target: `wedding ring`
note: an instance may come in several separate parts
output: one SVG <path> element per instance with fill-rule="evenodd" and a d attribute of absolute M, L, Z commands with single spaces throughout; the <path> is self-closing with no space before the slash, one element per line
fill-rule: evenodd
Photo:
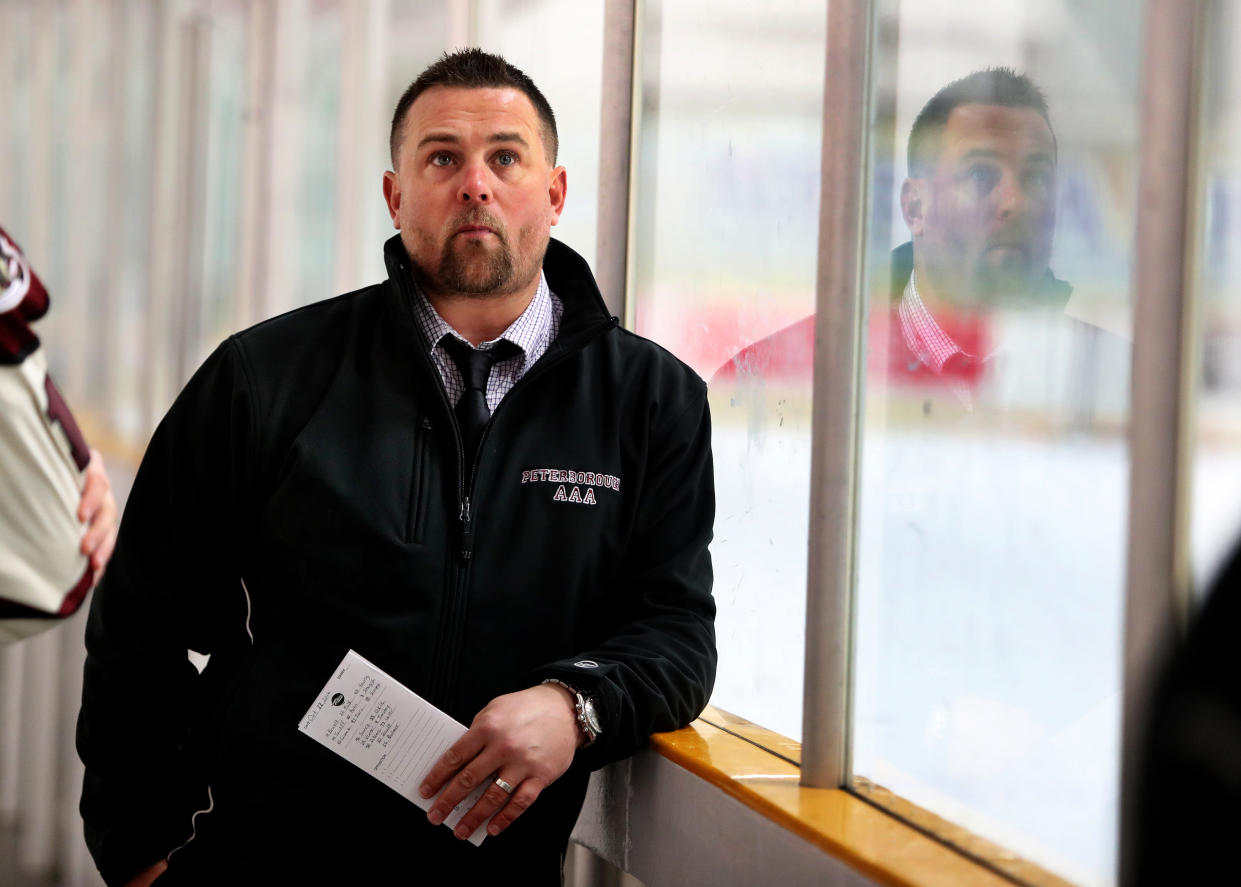
<path fill-rule="evenodd" d="M 511 795 L 514 790 L 514 786 L 501 778 L 497 777 L 493 782 L 507 794 Z"/>

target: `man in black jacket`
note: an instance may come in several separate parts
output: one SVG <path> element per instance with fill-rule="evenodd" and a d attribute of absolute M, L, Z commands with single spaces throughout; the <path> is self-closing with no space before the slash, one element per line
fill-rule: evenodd
<path fill-rule="evenodd" d="M 616 327 L 582 258 L 548 236 L 565 202 L 566 174 L 556 165 L 555 117 L 532 81 L 497 57 L 470 49 L 443 58 L 416 79 L 397 106 L 384 191 L 397 236 L 386 244 L 388 282 L 283 315 L 228 339 L 193 377 L 156 431 L 133 488 L 111 570 L 92 608 L 78 745 L 87 768 L 81 808 L 92 853 L 109 884 L 174 884 L 377 878 L 407 884 L 515 879 L 522 883 L 555 883 L 590 770 L 633 753 L 655 732 L 687 724 L 708 701 L 715 665 L 709 543 L 714 506 L 705 385 L 667 351 Z M 471 728 L 424 778 L 421 794 L 438 799 L 428 814 L 298 732 L 299 720 L 350 648 Z M 453 833 L 438 823 L 471 788 L 490 785 Z M 186 647 L 211 656 L 201 677 L 185 661 Z M 459 840 L 491 817 L 480 848 Z"/>

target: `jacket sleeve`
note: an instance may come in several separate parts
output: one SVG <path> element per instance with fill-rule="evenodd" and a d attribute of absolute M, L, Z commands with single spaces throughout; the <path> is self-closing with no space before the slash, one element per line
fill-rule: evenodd
<path fill-rule="evenodd" d="M 76 741 L 85 769 L 81 808 L 89 848 L 107 884 L 121 884 L 186 841 L 191 833 L 191 813 L 208 805 L 205 781 L 196 777 L 184 747 L 191 723 L 201 715 L 204 689 L 212 670 L 201 676 L 187 658 L 187 649 L 221 658 L 246 642 L 247 603 L 240 583 L 242 550 L 248 526 L 249 467 L 256 416 L 239 345 L 231 339 L 220 346 L 191 379 L 153 435 L 128 498 L 113 557 L 91 605 L 86 631 L 87 656 Z"/>
<path fill-rule="evenodd" d="M 694 392 L 681 412 L 652 430 L 634 532 L 612 593 L 620 603 L 620 616 L 607 636 L 590 648 L 540 669 L 540 678 L 556 678 L 594 696 L 604 730 L 597 742 L 578 753 L 579 762 L 593 770 L 645 748 L 652 733 L 684 727 L 702 711 L 711 695 L 716 667 L 712 570 L 709 552 L 715 509 L 709 409 L 704 385 L 694 376 Z"/>

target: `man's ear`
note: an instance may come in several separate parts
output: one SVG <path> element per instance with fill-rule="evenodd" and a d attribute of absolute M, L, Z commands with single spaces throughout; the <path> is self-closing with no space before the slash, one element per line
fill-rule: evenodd
<path fill-rule="evenodd" d="M 565 167 L 559 166 L 552 170 L 549 186 L 550 218 L 550 225 L 556 225 L 563 210 L 567 191 L 567 175 Z"/>
<path fill-rule="evenodd" d="M 924 211 L 923 191 L 925 186 L 924 180 L 911 178 L 907 178 L 902 185 L 900 199 L 903 218 L 913 237 L 920 237 L 923 231 Z"/>
<path fill-rule="evenodd" d="M 390 171 L 385 171 L 383 175 L 383 191 L 386 204 L 395 229 L 400 231 L 399 211 L 401 198 L 400 183 L 395 173 Z"/>

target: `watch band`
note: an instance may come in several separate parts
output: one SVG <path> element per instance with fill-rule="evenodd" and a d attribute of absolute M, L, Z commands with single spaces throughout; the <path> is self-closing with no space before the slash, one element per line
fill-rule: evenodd
<path fill-rule="evenodd" d="M 592 698 L 565 682 L 554 678 L 548 678 L 541 682 L 545 684 L 551 683 L 561 686 L 574 696 L 578 726 L 586 736 L 587 740 L 583 747 L 587 747 L 594 743 L 603 730 Z"/>

